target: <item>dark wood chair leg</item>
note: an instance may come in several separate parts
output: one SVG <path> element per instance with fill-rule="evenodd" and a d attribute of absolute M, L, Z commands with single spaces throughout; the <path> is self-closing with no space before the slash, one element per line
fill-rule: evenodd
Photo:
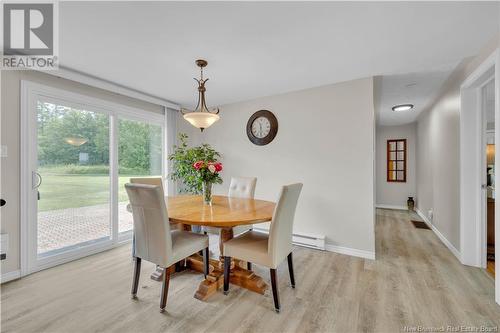
<path fill-rule="evenodd" d="M 163 277 L 163 281 L 161 291 L 160 308 L 160 312 L 164 312 L 167 300 L 170 276 L 170 271 L 168 268 L 164 268 Z"/>
<path fill-rule="evenodd" d="M 182 261 L 178 261 L 180 262 L 175 263 L 175 272 L 180 272 L 182 269 Z"/>
<path fill-rule="evenodd" d="M 251 262 L 247 262 L 247 270 L 250 270 L 251 272 L 252 268 L 252 263 Z"/>
<path fill-rule="evenodd" d="M 204 276 L 206 280 L 208 273 L 209 275 L 209 249 L 208 247 L 203 250 L 203 254 L 204 270 Z"/>
<path fill-rule="evenodd" d="M 288 266 L 290 278 L 291 283 L 291 287 L 294 288 L 295 288 L 295 280 L 294 275 L 293 264 L 292 253 L 290 253 L 287 258 L 288 260 Z"/>
<path fill-rule="evenodd" d="M 280 311 L 280 306 L 279 295 L 278 286 L 276 269 L 270 269 L 271 280 L 273 296 L 275 308 L 275 311 L 279 313 Z"/>
<path fill-rule="evenodd" d="M 137 293 L 140 275 L 141 265 L 141 258 L 137 257 L 135 257 L 134 272 L 132 288 L 131 292 L 131 296 L 133 299 L 137 298 Z"/>
<path fill-rule="evenodd" d="M 227 295 L 229 291 L 229 283 L 230 275 L 231 257 L 224 257 L 224 294 Z"/>

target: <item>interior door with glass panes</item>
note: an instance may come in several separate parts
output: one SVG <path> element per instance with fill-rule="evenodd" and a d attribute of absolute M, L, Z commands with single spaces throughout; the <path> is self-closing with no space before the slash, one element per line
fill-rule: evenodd
<path fill-rule="evenodd" d="M 392 140 L 387 140 L 387 182 L 406 182 L 406 170 L 407 148 L 407 139 L 394 139 Z"/>

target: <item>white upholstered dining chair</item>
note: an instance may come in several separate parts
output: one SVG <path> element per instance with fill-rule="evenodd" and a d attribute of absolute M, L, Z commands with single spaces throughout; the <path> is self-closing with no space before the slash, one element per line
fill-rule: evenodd
<path fill-rule="evenodd" d="M 180 260 L 198 252 L 203 251 L 204 270 L 205 278 L 209 271 L 208 248 L 208 236 L 180 230 L 171 231 L 165 199 L 162 187 L 153 185 L 141 184 L 125 184 L 133 214 L 135 241 L 135 259 L 134 274 L 131 294 L 132 298 L 136 298 L 138 287 L 142 258 L 163 268 L 163 279 L 160 304 L 160 312 L 164 311 L 166 305 L 170 275 L 170 267 Z"/>
<path fill-rule="evenodd" d="M 161 177 L 135 177 L 129 179 L 130 183 L 139 184 L 143 184 L 159 186 L 163 189 L 163 182 Z M 135 249 L 135 234 L 133 235 L 132 248 L 132 254 L 134 257 Z M 130 211 L 131 211 L 131 207 L 130 209 L 126 208 Z"/>
<path fill-rule="evenodd" d="M 276 312 L 280 312 L 280 305 L 276 269 L 281 262 L 287 257 L 290 277 L 292 288 L 295 288 L 295 282 L 293 269 L 292 250 L 292 237 L 294 217 L 299 196 L 303 185 L 298 183 L 282 187 L 274 212 L 268 235 L 253 231 L 249 231 L 224 243 L 224 294 L 227 294 L 229 290 L 229 279 L 231 258 L 235 258 L 254 263 L 270 268 L 271 279 L 274 303 Z"/>
<path fill-rule="evenodd" d="M 133 177 L 135 178 L 130 178 L 130 183 L 139 184 L 145 184 L 150 185 L 161 186 L 163 190 L 163 182 L 161 177 Z"/>
<path fill-rule="evenodd" d="M 228 197 L 241 198 L 247 198 L 252 199 L 254 198 L 257 178 L 253 177 L 232 177 L 231 180 L 228 193 Z M 252 229 L 252 225 L 242 225 L 240 226 L 233 227 L 233 234 L 236 235 L 240 234 Z M 205 227 L 205 231 L 212 233 L 219 234 L 219 229 L 212 227 Z"/>
<path fill-rule="evenodd" d="M 255 195 L 255 190 L 256 186 L 257 178 L 253 177 L 232 177 L 231 182 L 229 187 L 228 196 L 238 198 L 248 198 L 253 199 Z M 236 235 L 240 234 L 252 229 L 252 225 L 242 225 L 240 226 L 233 227 L 233 234 Z"/>

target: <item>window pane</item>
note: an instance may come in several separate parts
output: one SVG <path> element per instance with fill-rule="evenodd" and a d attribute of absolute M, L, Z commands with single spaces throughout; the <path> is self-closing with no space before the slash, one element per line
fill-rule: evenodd
<path fill-rule="evenodd" d="M 396 167 L 395 163 L 397 163 L 393 161 L 389 161 L 388 166 L 388 170 L 396 170 L 395 165 Z"/>
<path fill-rule="evenodd" d="M 391 171 L 387 174 L 389 175 L 389 180 L 396 180 L 396 171 Z"/>
<path fill-rule="evenodd" d="M 389 142 L 389 150 L 393 151 L 396 150 L 396 142 Z"/>
<path fill-rule="evenodd" d="M 404 152 L 399 152 L 398 150 L 397 155 L 397 160 L 404 160 Z"/>
<path fill-rule="evenodd" d="M 398 161 L 397 164 L 397 170 L 404 170 L 404 162 L 402 161 Z"/>
<path fill-rule="evenodd" d="M 404 180 L 404 172 L 402 171 L 397 171 L 397 180 Z"/>
<path fill-rule="evenodd" d="M 396 160 L 396 152 L 390 152 L 389 155 L 389 160 Z"/>
<path fill-rule="evenodd" d="M 130 178 L 141 177 L 162 177 L 162 130 L 161 126 L 133 120 L 120 119 L 118 125 L 119 129 L 118 146 L 119 178 L 119 232 L 124 232 L 132 230 L 133 224 L 132 214 L 126 210 L 128 199 L 124 184 L 129 182 Z"/>
<path fill-rule="evenodd" d="M 43 256 L 68 250 L 73 247 L 85 245 L 109 238 L 111 234 L 110 213 L 109 139 L 109 116 L 100 113 L 69 107 L 62 102 L 58 104 L 42 101 L 37 101 L 38 171 L 42 180 L 39 189 L 37 232 L 38 240 L 38 255 Z"/>
<path fill-rule="evenodd" d="M 397 150 L 403 150 L 405 149 L 404 145 L 405 147 L 404 141 L 398 141 L 397 144 Z"/>

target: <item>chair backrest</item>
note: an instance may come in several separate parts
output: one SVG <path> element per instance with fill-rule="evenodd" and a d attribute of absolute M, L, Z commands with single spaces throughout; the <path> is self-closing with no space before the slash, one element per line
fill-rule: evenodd
<path fill-rule="evenodd" d="M 281 262 L 292 250 L 292 240 L 294 216 L 298 200 L 303 184 L 297 183 L 282 187 L 274 212 L 269 234 L 268 250 L 273 262 L 277 264 Z"/>
<path fill-rule="evenodd" d="M 137 177 L 133 178 L 130 178 L 130 183 L 139 184 L 146 184 L 150 185 L 161 186 L 163 189 L 163 182 L 161 177 Z"/>
<path fill-rule="evenodd" d="M 257 179 L 253 177 L 232 177 L 230 183 L 228 197 L 246 198 L 254 198 L 256 183 Z"/>
<path fill-rule="evenodd" d="M 164 194 L 161 186 L 142 184 L 133 184 L 127 183 L 125 186 L 129 199 L 133 214 L 135 241 L 135 256 L 146 260 L 161 266 L 165 268 L 168 258 L 172 256 L 172 242 L 167 209 Z"/>

